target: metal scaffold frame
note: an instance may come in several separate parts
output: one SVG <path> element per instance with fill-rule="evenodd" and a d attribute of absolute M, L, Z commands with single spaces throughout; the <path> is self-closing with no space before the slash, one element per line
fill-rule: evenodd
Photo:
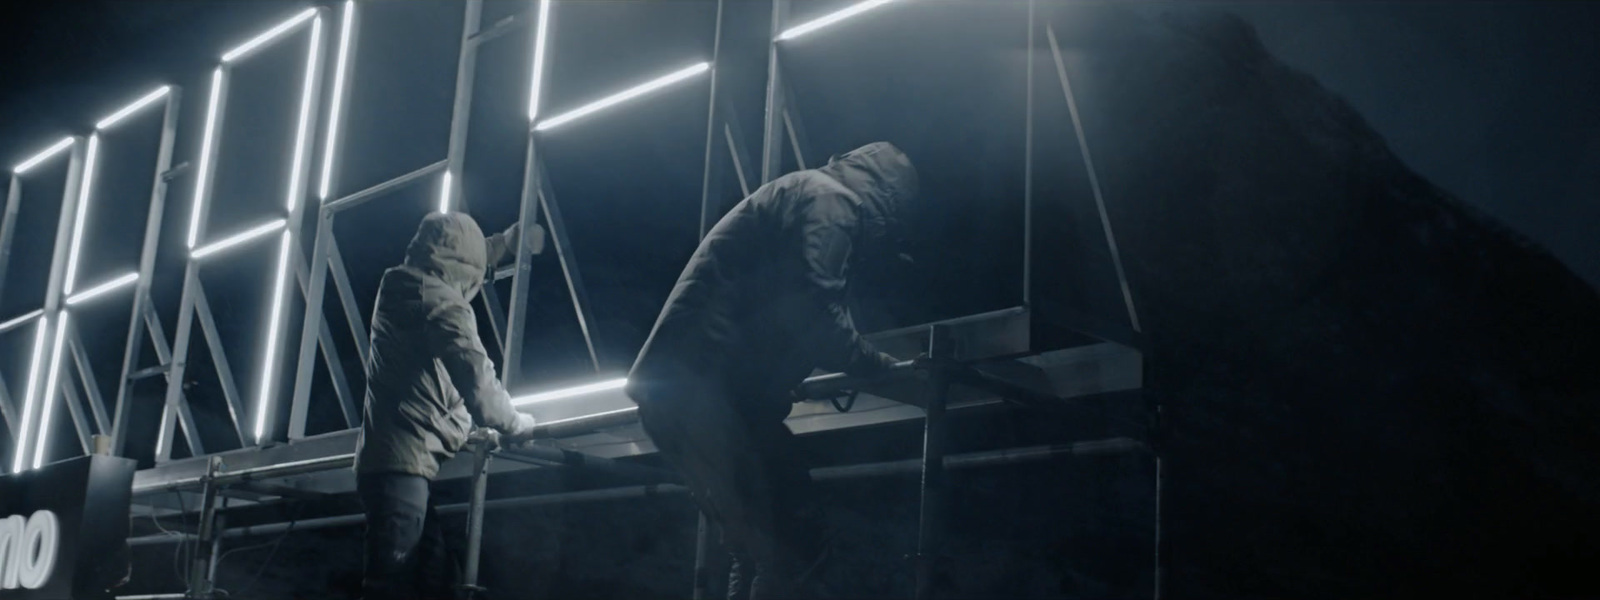
<path fill-rule="evenodd" d="M 545 161 L 544 132 L 704 74 L 709 81 L 699 224 L 701 237 L 727 208 L 722 187 L 730 166 L 742 198 L 782 174 L 786 151 L 798 168 L 819 167 L 783 67 L 791 41 L 891 3 L 887 0 L 864 0 L 804 23 L 789 24 L 790 0 L 772 0 L 759 164 L 752 160 L 725 82 L 724 0 L 718 0 L 709 58 L 549 117 L 544 109 L 548 37 L 557 18 L 554 0 L 530 0 L 529 9 L 484 28 L 482 0 L 465 1 L 448 142 L 443 159 L 358 191 L 337 195 L 343 115 L 361 29 L 360 6 L 353 0 L 335 5 L 308 8 L 224 54 L 211 77 L 188 232 L 183 291 L 171 350 L 149 293 L 168 183 L 190 164 L 171 167 L 180 93 L 168 89 L 151 204 L 139 269 L 124 281 L 79 292 L 80 296 L 133 286 L 132 316 L 110 428 L 82 346 L 63 322 L 73 301 L 73 269 L 98 135 L 66 139 L 14 170 L 0 237 L 0 285 L 4 277 L 20 194 L 18 178 L 28 167 L 70 148 L 71 162 L 45 304 L 42 309 L 0 325 L 0 331 L 39 321 L 26 399 L 54 397 L 62 348 L 69 350 L 95 413 L 85 416 L 70 385 L 62 387 L 87 454 L 90 421 L 112 438 L 112 452 L 125 455 L 134 382 L 163 375 L 168 381 L 155 454 L 157 466 L 137 473 L 134 493 L 149 514 L 170 514 L 160 491 L 198 494 L 197 505 L 177 507 L 203 515 L 188 596 L 208 596 L 214 584 L 214 559 L 224 537 L 273 532 L 272 525 L 227 529 L 220 523 L 219 498 L 234 498 L 238 507 L 266 498 L 346 492 L 362 402 L 342 363 L 324 308 L 329 278 L 362 364 L 370 354 L 365 323 L 332 227 L 339 214 L 438 175 L 440 213 L 465 209 L 462 183 L 480 45 L 519 29 L 531 27 L 526 148 L 517 220 L 524 228 L 546 227 L 594 370 L 603 368 L 588 297 Z M 1140 325 L 1078 109 L 1053 28 L 1043 26 L 1127 310 L 1130 327 L 1086 322 L 1068 323 L 1093 341 L 1069 348 L 1040 348 L 1033 332 L 1034 163 L 1036 22 L 1034 1 L 1028 3 L 1022 291 L 1018 307 L 869 335 L 880 348 L 907 361 L 880 380 L 857 380 L 836 374 L 809 378 L 800 391 L 809 398 L 830 398 L 845 388 L 863 393 L 848 415 L 815 403 L 799 404 L 789 423 L 798 434 L 921 419 L 925 436 L 920 460 L 817 470 L 819 480 L 914 470 L 922 472 L 918 543 L 915 558 L 917 598 L 933 596 L 947 489 L 945 469 L 1055 457 L 1150 451 L 1146 443 L 1121 438 L 1054 447 L 944 456 L 950 412 L 1005 402 L 1035 409 L 1076 398 L 1138 390 L 1143 378 Z M 583 386 L 517 397 L 512 403 L 540 418 L 543 443 L 493 452 L 483 445 L 444 466 L 440 477 L 472 480 L 472 501 L 446 510 L 469 513 L 468 591 L 475 588 L 484 509 L 682 492 L 669 478 L 618 460 L 653 451 L 617 378 Z M 295 36 L 309 28 L 296 134 L 282 217 L 203 245 L 233 66 L 261 49 Z M 201 264 L 212 255 L 276 236 L 276 269 L 253 407 L 239 392 L 201 281 Z M 508 388 L 523 389 L 522 350 L 529 314 L 532 250 L 518 244 L 512 267 L 493 273 L 483 295 L 502 360 L 502 379 Z M 241 450 L 207 453 L 182 386 L 197 319 Z M 643 486 L 488 501 L 489 474 L 548 467 L 603 469 L 649 481 Z M 320 349 L 347 430 L 311 436 L 307 430 Z M 698 531 L 694 596 L 706 596 L 709 538 L 703 516 Z M 290 374 L 280 371 L 296 297 L 304 308 Z M 27 431 L 32 413 L 16 414 L 0 381 L 0 415 L 15 434 Z M 1156 459 L 1157 519 L 1155 596 L 1161 595 L 1160 456 Z M 145 335 L 157 352 L 159 365 L 140 368 Z M 180 428 L 193 458 L 173 459 L 173 446 Z M 510 278 L 510 297 L 504 304 L 492 283 Z M 323 527 L 360 521 L 355 515 L 324 519 Z M 311 208 L 315 225 L 308 240 L 300 231 Z"/>

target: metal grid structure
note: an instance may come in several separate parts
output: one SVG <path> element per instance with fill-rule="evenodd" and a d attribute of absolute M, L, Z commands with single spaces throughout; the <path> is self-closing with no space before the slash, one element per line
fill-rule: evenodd
<path fill-rule="evenodd" d="M 47 436 L 48 426 L 29 428 L 36 397 L 47 419 L 58 382 L 61 347 L 71 348 L 81 377 L 89 377 L 81 345 L 66 341 L 66 308 L 78 297 L 134 285 L 133 315 L 110 429 L 92 380 L 85 379 L 98 429 L 112 436 L 114 453 L 125 453 L 132 381 L 164 375 L 169 383 L 157 443 L 157 467 L 139 472 L 135 484 L 136 503 L 157 514 L 173 509 L 163 491 L 196 494 L 191 508 L 203 515 L 198 547 L 214 549 L 231 533 L 213 526 L 220 494 L 248 502 L 275 496 L 250 482 L 321 493 L 351 492 L 355 430 L 307 436 L 306 426 L 319 348 L 348 428 L 360 425 L 360 400 L 351 389 L 323 308 L 330 276 L 360 358 L 366 361 L 367 332 L 332 228 L 338 214 L 438 175 L 440 212 L 458 209 L 479 46 L 520 28 L 532 28 L 525 158 L 518 222 L 544 225 L 549 232 L 591 361 L 599 368 L 588 297 L 541 151 L 541 133 L 705 74 L 709 82 L 700 218 L 701 236 L 721 213 L 723 170 L 731 166 L 743 196 L 781 174 L 787 151 L 800 169 L 815 165 L 783 66 L 787 43 L 892 2 L 865 0 L 807 22 L 789 23 L 790 0 L 773 0 L 759 172 L 748 158 L 733 105 L 718 88 L 723 64 L 724 0 L 718 0 L 711 57 L 547 118 L 543 105 L 547 36 L 558 19 L 551 0 L 532 0 L 527 10 L 484 29 L 482 0 L 465 2 L 449 139 L 443 159 L 367 188 L 336 197 L 340 138 L 348 75 L 361 27 L 359 3 L 346 0 L 337 7 L 310 7 L 224 54 L 211 79 L 189 223 L 183 293 L 171 351 L 148 293 L 168 182 L 186 169 L 170 167 L 179 105 L 177 88 L 139 100 L 128 114 L 165 97 L 166 108 L 144 245 L 138 272 L 73 295 L 73 267 L 94 170 L 96 136 L 68 138 L 14 169 L 0 245 L 8 251 L 19 197 L 18 177 L 34 164 L 70 148 L 72 160 L 44 308 L 0 325 L 0 331 L 39 320 L 23 415 L 17 416 L 2 395 L 0 407 L 18 442 L 14 468 L 44 459 L 23 444 L 30 430 Z M 923 459 L 893 468 L 864 465 L 849 474 L 916 468 L 924 472 L 917 594 L 930 594 L 932 557 L 937 551 L 944 469 L 994 463 L 994 458 L 943 456 L 946 410 L 1011 402 L 1029 406 L 1100 394 L 1137 390 L 1142 386 L 1139 323 L 1054 31 L 1044 27 L 1125 301 L 1132 330 L 1082 323 L 1093 343 L 1066 348 L 1043 348 L 1033 337 L 1032 278 L 1035 20 L 1033 2 L 1029 2 L 1022 299 L 1015 308 L 876 334 L 871 338 L 897 357 L 932 356 L 933 362 L 906 363 L 885 381 L 867 382 L 824 376 L 807 380 L 807 393 L 820 398 L 843 387 L 865 390 L 853 412 L 839 413 L 815 402 L 798 406 L 789 423 L 798 434 L 918 419 L 926 421 Z M 202 244 L 212 192 L 232 68 L 262 47 L 292 39 L 308 30 L 296 134 L 281 218 Z M 563 453 L 580 452 L 589 467 L 654 451 L 616 380 L 519 397 L 513 403 L 540 418 L 548 444 L 520 450 L 544 457 L 529 461 L 510 451 L 494 464 L 483 450 L 444 465 L 441 478 L 474 478 L 474 501 L 467 506 L 474 532 L 481 523 L 487 474 L 562 464 Z M 249 407 L 235 384 L 200 277 L 205 258 L 277 236 L 277 261 L 254 401 Z M 197 319 L 210 350 L 234 431 L 244 449 L 207 455 L 181 386 Z M 528 315 L 531 252 L 519 246 L 513 267 L 495 273 L 492 280 L 511 279 L 510 301 L 503 304 L 491 284 L 483 294 L 503 356 L 502 376 L 508 387 L 522 388 L 521 354 Z M 1112 440 L 1047 451 L 1004 454 L 1015 459 L 1149 449 L 1136 441 Z M 280 371 L 293 288 L 305 308 L 291 376 Z M 308 208 L 315 208 L 309 262 L 302 257 L 301 228 Z M 161 364 L 140 370 L 140 346 L 148 334 Z M 173 440 L 180 427 L 194 459 L 172 459 Z M 205 567 L 194 569 L 189 594 L 206 594 L 209 586 Z M 71 412 L 89 453 L 87 420 L 76 408 Z M 569 500 L 537 497 L 501 503 L 508 506 Z M 285 405 L 289 413 L 285 432 L 275 428 Z M 469 568 L 476 565 L 477 537 L 472 538 Z M 334 74 L 331 90 L 323 90 L 328 69 Z M 697 573 L 696 595 L 704 594 L 703 577 Z M 0 254 L 0 283 L 4 282 L 5 254 Z M 65 386 L 69 406 L 81 404 Z M 593 497 L 627 497 L 602 490 Z M 337 47 L 328 38 L 336 21 Z"/>

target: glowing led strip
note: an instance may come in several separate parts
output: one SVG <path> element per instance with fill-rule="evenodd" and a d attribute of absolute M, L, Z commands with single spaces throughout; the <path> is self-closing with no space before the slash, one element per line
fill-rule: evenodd
<path fill-rule="evenodd" d="M 191 259 L 198 260 L 234 247 L 238 246 L 283 229 L 287 226 L 287 219 L 277 219 L 233 235 L 229 237 L 196 249 L 191 252 Z"/>
<path fill-rule="evenodd" d="M 355 0 L 346 0 L 342 15 L 340 37 L 335 74 L 335 85 L 333 93 L 331 113 L 324 145 L 322 170 L 318 190 L 318 200 L 326 201 L 330 193 L 332 175 L 337 139 L 342 112 L 348 59 L 352 33 L 352 27 L 355 15 Z"/>
<path fill-rule="evenodd" d="M 60 311 L 55 333 L 50 365 L 44 394 L 41 399 L 43 403 L 41 417 L 37 430 L 37 440 L 31 467 L 36 468 L 41 466 L 46 453 L 58 384 L 64 334 L 68 328 L 69 320 L 69 312 Z"/>
<path fill-rule="evenodd" d="M 539 0 L 537 29 L 534 40 L 534 46 L 528 117 L 530 123 L 535 122 L 539 112 L 542 89 L 543 69 L 548 37 L 549 11 L 551 7 L 551 0 Z"/>
<path fill-rule="evenodd" d="M 595 101 L 536 124 L 535 130 L 547 130 L 567 123 L 626 101 L 660 89 L 708 71 L 711 63 L 703 62 L 673 72 Z"/>
<path fill-rule="evenodd" d="M 218 67 L 213 73 L 197 174 L 186 248 L 193 250 L 198 240 L 204 203 L 210 177 L 212 148 L 214 143 L 216 125 L 225 74 L 223 68 Z"/>
<path fill-rule="evenodd" d="M 287 20 L 229 51 L 222 56 L 222 62 L 229 63 L 236 61 L 256 49 L 270 42 L 292 30 L 295 26 L 314 16 L 316 12 L 316 8 L 308 8 Z"/>
<path fill-rule="evenodd" d="M 12 473 L 21 472 L 25 464 L 26 452 L 30 431 L 27 425 L 30 423 L 35 404 L 39 370 L 42 365 L 41 359 L 44 349 L 45 338 L 48 330 L 49 318 L 45 317 L 40 319 L 37 327 L 25 392 L 24 399 L 24 409 L 18 436 L 13 454 Z"/>
<path fill-rule="evenodd" d="M 790 40 L 834 24 L 889 3 L 895 0 L 867 0 L 783 31 L 776 39 L 780 41 Z"/>
<path fill-rule="evenodd" d="M 170 86 L 164 85 L 136 100 L 128 105 L 96 123 L 96 130 L 106 130 L 114 126 L 135 113 L 161 99 L 165 98 L 170 91 Z"/>
<path fill-rule="evenodd" d="M 620 389 L 626 386 L 629 381 L 625 378 L 619 378 L 584 385 L 538 393 L 520 397 L 511 400 L 512 406 L 521 406 L 606 391 Z"/>
<path fill-rule="evenodd" d="M 82 176 L 73 229 L 71 233 L 69 253 L 64 282 L 63 294 L 71 295 L 74 289 L 83 236 L 83 231 L 87 217 L 96 167 L 99 144 L 99 135 L 91 135 L 88 145 L 87 156 Z"/>
<path fill-rule="evenodd" d="M 133 284 L 139 280 L 139 272 L 130 272 L 66 298 L 65 302 L 66 306 L 74 306 L 113 292 Z"/>
<path fill-rule="evenodd" d="M 74 137 L 69 136 L 62 139 L 14 167 L 13 172 L 18 175 L 23 174 L 45 161 L 65 150 L 74 144 Z"/>

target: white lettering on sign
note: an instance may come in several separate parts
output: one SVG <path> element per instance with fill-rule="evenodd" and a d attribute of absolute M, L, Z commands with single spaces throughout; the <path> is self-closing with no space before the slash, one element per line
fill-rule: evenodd
<path fill-rule="evenodd" d="M 0 589 L 39 589 L 48 582 L 55 566 L 60 542 L 59 522 L 55 514 L 48 510 L 38 510 L 29 517 L 13 515 L 0 520 Z"/>

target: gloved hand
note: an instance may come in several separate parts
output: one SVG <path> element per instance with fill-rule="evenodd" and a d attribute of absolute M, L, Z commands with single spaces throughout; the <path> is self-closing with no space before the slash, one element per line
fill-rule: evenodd
<path fill-rule="evenodd" d="M 534 255 L 541 255 L 545 247 L 546 239 L 546 231 L 540 224 L 534 223 L 528 230 L 525 236 L 520 236 L 520 243 L 523 243 L 530 253 Z"/>
<path fill-rule="evenodd" d="M 531 415 L 524 413 L 518 413 L 516 421 L 511 431 L 507 432 L 504 437 L 511 443 L 517 443 L 530 440 L 537 424 L 536 419 Z"/>

